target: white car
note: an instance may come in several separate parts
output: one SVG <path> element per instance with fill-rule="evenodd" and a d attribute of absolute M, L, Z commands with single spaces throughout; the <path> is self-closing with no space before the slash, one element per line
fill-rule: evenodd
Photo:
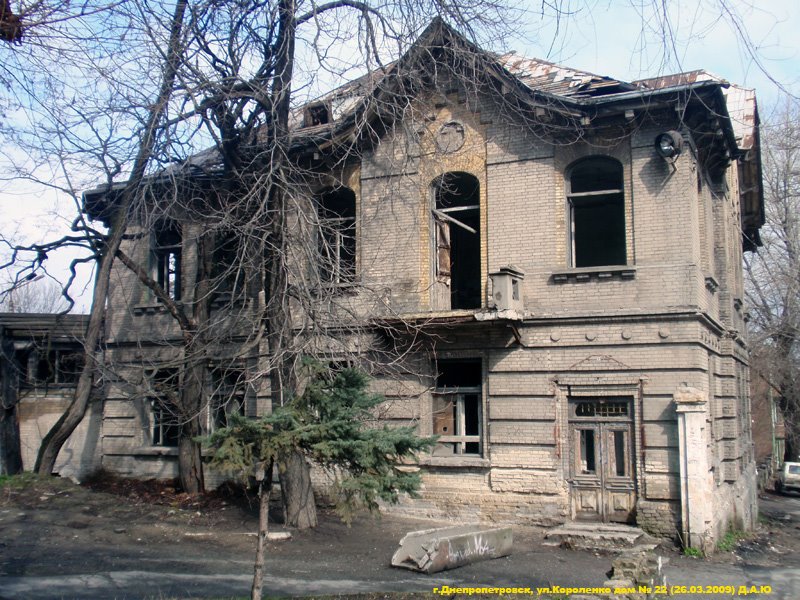
<path fill-rule="evenodd" d="M 800 462 L 785 462 L 783 469 L 779 474 L 776 484 L 776 491 L 780 493 L 792 490 L 800 492 Z"/>

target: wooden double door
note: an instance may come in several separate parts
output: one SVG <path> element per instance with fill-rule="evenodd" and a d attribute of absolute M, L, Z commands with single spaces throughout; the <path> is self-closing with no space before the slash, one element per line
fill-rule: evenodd
<path fill-rule="evenodd" d="M 572 516 L 574 520 L 629 523 L 635 520 L 636 492 L 634 474 L 631 404 L 631 398 L 582 398 L 570 403 L 569 435 L 571 468 L 570 476 Z"/>

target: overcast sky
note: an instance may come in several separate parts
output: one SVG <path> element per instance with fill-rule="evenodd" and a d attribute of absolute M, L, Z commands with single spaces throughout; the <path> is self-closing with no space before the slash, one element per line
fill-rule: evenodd
<path fill-rule="evenodd" d="M 774 80 L 796 96 L 800 94 L 800 2 L 796 0 L 698 0 L 673 2 L 671 17 L 675 27 L 667 42 L 668 58 L 664 59 L 665 37 L 656 25 L 659 21 L 642 8 L 635 9 L 628 0 L 586 0 L 582 2 L 570 2 L 576 13 L 558 23 L 533 13 L 524 25 L 525 38 L 511 42 L 519 53 L 526 56 L 543 58 L 579 69 L 626 80 L 702 68 L 735 83 L 756 89 L 763 117 L 768 116 L 768 107 L 778 99 L 781 92 Z M 16 234 L 16 238 L 40 241 L 68 228 L 70 216 L 75 212 L 70 200 L 59 198 L 51 192 L 38 192 L 26 184 L 0 188 L 0 227 L 6 235 Z M 91 293 L 81 293 L 84 288 L 89 289 L 89 270 L 84 268 L 82 280 L 75 291 L 81 310 L 88 311 Z M 54 276 L 65 279 L 70 256 L 51 256 L 48 269 Z M 742 21 L 735 22 L 717 10 L 721 1 L 734 6 Z M 737 25 L 745 29 L 752 46 L 749 50 L 734 30 Z M 650 0 L 633 0 L 635 4 L 650 5 Z"/>

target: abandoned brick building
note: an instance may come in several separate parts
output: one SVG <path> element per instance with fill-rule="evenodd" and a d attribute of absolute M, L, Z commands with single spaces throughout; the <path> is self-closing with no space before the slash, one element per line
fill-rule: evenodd
<path fill-rule="evenodd" d="M 4 438 L 0 444 L 12 448 L 19 445 L 19 455 L 9 462 L 18 462 L 16 469 L 33 470 L 41 441 L 67 407 L 74 394 L 83 361 L 83 340 L 88 318 L 84 315 L 65 315 L 26 313 L 0 313 L 0 411 L 0 425 Z M 100 429 L 102 421 L 102 404 L 93 401 L 86 417 L 62 449 L 55 467 L 58 472 L 65 476 L 77 475 L 91 471 L 100 465 Z"/>
<path fill-rule="evenodd" d="M 420 433 L 440 435 L 435 451 L 421 459 L 422 495 L 393 509 L 407 513 L 525 523 L 555 523 L 573 520 L 629 522 L 702 548 L 732 524 L 752 526 L 756 499 L 743 305 L 742 252 L 755 248 L 763 218 L 757 108 L 754 94 L 701 71 L 628 83 L 510 54 L 499 56 L 480 51 L 438 21 L 385 74 L 364 77 L 297 111 L 291 148 L 307 175 L 294 189 L 298 236 L 313 214 L 324 227 L 312 236 L 319 251 L 318 310 L 339 311 L 367 325 L 327 335 L 315 348 L 329 360 L 357 360 L 391 328 L 395 344 L 406 349 L 401 370 L 375 369 L 374 387 L 388 398 L 381 416 L 389 422 L 416 424 Z M 102 423 L 103 466 L 130 475 L 175 476 L 176 434 L 155 397 L 177 347 L 164 341 L 182 339 L 173 319 L 130 270 L 116 264 L 107 316 L 107 356 L 117 379 L 109 376 Z M 149 265 L 151 275 L 184 305 L 192 302 L 196 236 L 210 224 L 177 220 L 147 228 L 133 225 L 124 251 Z M 268 349 L 243 359 L 241 369 L 220 369 L 208 360 L 207 394 L 228 400 L 207 406 L 204 423 L 210 429 L 232 409 L 252 416 L 270 410 L 269 380 L 241 377 Z M 105 187 L 85 194 L 90 214 L 112 194 Z M 417 73 L 416 85 L 401 86 L 404 67 Z M 295 322 L 309 331 L 306 305 Z M 297 264 L 293 277 L 302 278 L 310 258 Z M 252 306 L 264 301 L 262 292 L 249 295 Z M 341 154 L 342 140 L 358 151 Z M 383 102 L 395 110 L 371 110 Z"/>

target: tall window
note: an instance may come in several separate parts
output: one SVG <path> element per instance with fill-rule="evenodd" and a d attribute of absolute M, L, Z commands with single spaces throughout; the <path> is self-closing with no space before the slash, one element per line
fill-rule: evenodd
<path fill-rule="evenodd" d="M 155 276 L 157 282 L 172 299 L 181 300 L 181 261 L 182 239 L 180 227 L 177 223 L 169 222 L 157 227 L 154 236 L 153 256 Z"/>
<path fill-rule="evenodd" d="M 592 157 L 580 161 L 568 171 L 568 190 L 567 195 L 570 213 L 570 235 L 572 264 L 576 267 L 623 265 L 627 262 L 626 251 L 623 176 L 622 165 L 616 160 L 604 157 Z"/>
<path fill-rule="evenodd" d="M 153 393 L 150 398 L 150 404 L 152 419 L 152 445 L 156 446 L 175 447 L 179 446 L 180 432 L 180 420 L 176 409 L 178 401 L 177 395 L 178 385 L 178 373 L 176 369 L 160 369 L 153 376 L 151 380 L 151 388 Z"/>
<path fill-rule="evenodd" d="M 320 234 L 318 238 L 319 256 L 319 272 L 323 283 L 344 284 L 355 282 L 356 274 L 356 230 L 355 193 L 348 188 L 339 188 L 325 192 L 318 197 L 318 203 Z"/>
<path fill-rule="evenodd" d="M 437 379 L 436 388 L 433 394 L 433 434 L 440 436 L 434 453 L 438 455 L 481 455 L 482 404 L 481 399 L 481 381 L 482 377 L 480 360 L 444 360 L 437 363 Z"/>
<path fill-rule="evenodd" d="M 480 211 L 479 207 L 480 187 L 478 179 L 470 174 L 462 172 L 451 172 L 441 176 L 433 182 L 434 205 L 433 212 L 436 278 L 440 282 L 450 286 L 450 308 L 454 310 L 476 308 L 481 307 L 480 228 Z"/>
<path fill-rule="evenodd" d="M 208 431 L 212 431 L 222 428 L 227 427 L 229 414 L 245 415 L 246 382 L 245 373 L 242 369 L 225 369 L 218 367 L 211 370 L 211 404 L 209 412 Z"/>
<path fill-rule="evenodd" d="M 216 236 L 212 270 L 215 299 L 220 302 L 240 299 L 243 295 L 245 283 L 245 266 L 242 239 L 235 233 L 231 231 L 219 231 Z"/>

